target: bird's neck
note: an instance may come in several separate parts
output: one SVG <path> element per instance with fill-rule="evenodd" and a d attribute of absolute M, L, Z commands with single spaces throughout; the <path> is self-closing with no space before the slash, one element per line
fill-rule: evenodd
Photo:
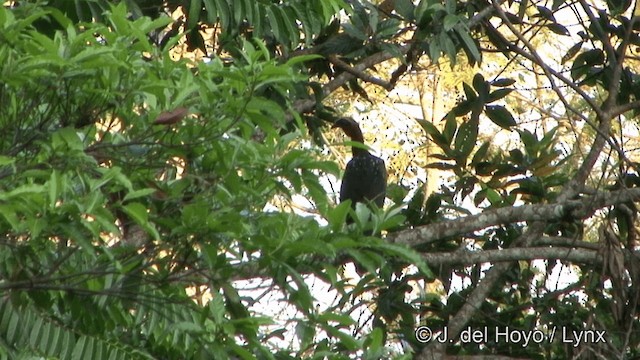
<path fill-rule="evenodd" d="M 355 158 L 355 156 L 364 155 L 368 155 L 370 154 L 369 151 L 363 148 L 359 147 L 352 146 L 352 154 Z M 358 142 L 363 144 L 363 142 L 360 141 Z"/>
<path fill-rule="evenodd" d="M 352 129 L 354 130 L 348 133 L 348 134 L 351 140 L 351 141 L 360 143 L 360 144 L 364 145 L 364 138 L 362 132 L 358 129 Z M 352 146 L 352 152 L 353 156 L 364 155 L 369 153 L 365 148 Z"/>

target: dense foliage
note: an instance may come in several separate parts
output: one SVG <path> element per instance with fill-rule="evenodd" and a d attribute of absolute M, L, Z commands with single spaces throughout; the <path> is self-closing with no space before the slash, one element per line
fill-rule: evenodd
<path fill-rule="evenodd" d="M 172 359 L 211 358 L 440 358 L 448 355 L 529 358 L 637 357 L 640 339 L 636 200 L 640 199 L 636 116 L 640 107 L 636 22 L 627 3 L 436 1 L 260 1 L 202 0 L 180 1 L 80 1 L 8 2 L 0 9 L 0 354 L 2 358 Z M 329 188 L 341 169 L 324 152 L 329 146 L 323 131 L 356 96 L 372 107 L 382 101 L 370 90 L 375 87 L 390 93 L 424 71 L 442 72 L 461 66 L 456 103 L 449 102 L 443 117 L 415 119 L 425 137 L 415 149 L 430 148 L 423 170 L 442 179 L 439 189 L 428 192 L 403 169 L 393 168 L 386 209 L 373 209 L 336 204 Z M 422 341 L 426 330 L 442 335 L 445 328 L 452 342 Z M 349 262 L 356 262 L 359 276 L 349 276 Z M 476 341 L 464 337 L 476 329 L 483 333 Z M 347 215 L 357 220 L 345 227 Z"/>

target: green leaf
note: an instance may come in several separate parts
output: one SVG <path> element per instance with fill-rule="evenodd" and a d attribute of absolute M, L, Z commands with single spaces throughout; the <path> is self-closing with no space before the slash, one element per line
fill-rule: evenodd
<path fill-rule="evenodd" d="M 492 205 L 498 205 L 502 203 L 502 198 L 498 192 L 493 189 L 489 188 L 486 191 L 487 198 Z"/>
<path fill-rule="evenodd" d="M 553 11 L 543 6 L 536 6 L 539 16 L 543 18 L 552 22 L 556 22 L 555 17 Z"/>
<path fill-rule="evenodd" d="M 207 14 L 207 22 L 210 23 L 215 23 L 217 20 L 218 10 L 217 12 L 216 4 L 214 0 L 203 0 L 205 10 Z"/>
<path fill-rule="evenodd" d="M 396 208 L 390 210 L 383 213 L 384 217 L 379 225 L 376 225 L 376 229 L 385 230 L 393 230 L 405 223 L 407 217 L 402 214 L 402 210 L 400 208 Z"/>
<path fill-rule="evenodd" d="M 431 41 L 429 44 L 429 57 L 432 63 L 438 63 L 442 49 L 438 41 Z"/>
<path fill-rule="evenodd" d="M 456 118 L 452 116 L 448 116 L 446 119 L 444 131 L 443 130 L 443 135 L 447 141 L 449 145 L 450 145 L 453 140 L 455 133 L 457 129 L 457 125 Z"/>
<path fill-rule="evenodd" d="M 450 141 L 440 133 L 436 127 L 430 122 L 425 120 L 417 120 L 419 124 L 420 124 L 427 134 L 431 136 L 435 143 L 443 149 L 449 149 L 449 145 Z"/>
<path fill-rule="evenodd" d="M 334 208 L 329 210 L 326 216 L 328 222 L 334 232 L 337 232 L 341 230 L 343 226 L 346 222 L 346 218 L 348 213 L 351 208 L 351 201 L 346 201 L 339 204 Z"/>
<path fill-rule="evenodd" d="M 419 253 L 412 249 L 404 245 L 389 243 L 383 240 L 379 240 L 367 245 L 371 248 L 377 250 L 382 253 L 399 257 L 405 261 L 416 266 L 424 276 L 432 278 L 433 274 Z"/>
<path fill-rule="evenodd" d="M 467 114 L 471 111 L 473 110 L 475 103 L 476 100 L 464 100 L 459 103 L 451 110 L 450 114 L 454 114 L 454 117 L 459 117 Z"/>
<path fill-rule="evenodd" d="M 460 20 L 458 16 L 453 14 L 447 14 L 444 19 L 443 23 L 444 29 L 445 31 L 449 31 L 453 29 L 454 27 Z"/>
<path fill-rule="evenodd" d="M 406 20 L 411 21 L 415 20 L 415 13 L 416 7 L 411 0 L 395 0 L 395 11 Z"/>
<path fill-rule="evenodd" d="M 60 148 L 63 146 L 65 146 L 72 150 L 83 150 L 84 146 L 76 130 L 72 128 L 67 127 L 59 130 L 52 134 L 52 144 L 54 148 Z"/>
<path fill-rule="evenodd" d="M 9 325 L 7 329 L 7 333 L 6 338 L 9 343 L 13 343 L 15 340 L 16 342 L 19 335 L 20 328 L 18 325 L 21 319 L 19 313 L 15 312 L 14 312 L 10 319 Z"/>
<path fill-rule="evenodd" d="M 12 157 L 1 155 L 0 156 L 0 167 L 10 165 L 14 163 L 16 159 Z"/>
<path fill-rule="evenodd" d="M 505 89 L 499 89 L 494 91 L 490 93 L 488 99 L 487 98 L 487 103 L 489 103 L 497 101 L 509 95 L 513 90 L 514 89 L 507 88 Z"/>
<path fill-rule="evenodd" d="M 321 314 L 317 316 L 317 321 L 326 323 L 333 322 L 339 324 L 339 326 L 350 326 L 355 324 L 356 322 L 352 317 L 348 315 L 335 313 L 331 312 L 327 312 Z"/>
<path fill-rule="evenodd" d="M 295 65 L 314 60 L 322 58 L 322 56 L 320 55 L 315 54 L 311 54 L 309 55 L 304 55 L 296 56 L 291 58 L 286 61 L 285 65 L 291 67 Z"/>
<path fill-rule="evenodd" d="M 331 325 L 327 324 L 327 325 L 321 327 L 331 336 L 337 338 L 341 346 L 343 346 L 350 351 L 356 351 L 359 347 L 358 341 L 352 336 L 338 329 Z"/>
<path fill-rule="evenodd" d="M 193 322 L 185 321 L 181 321 L 172 324 L 172 328 L 176 331 L 183 332 L 187 332 L 196 334 L 200 334 L 204 332 L 204 330 L 202 326 Z"/>
<path fill-rule="evenodd" d="M 283 20 L 280 15 L 281 14 L 277 7 L 269 6 L 267 9 L 267 17 L 269 24 L 274 36 L 282 43 L 287 43 L 287 30 Z"/>
<path fill-rule="evenodd" d="M 123 199 L 124 202 L 149 195 L 155 193 L 157 190 L 153 188 L 143 188 L 145 189 L 141 189 L 133 191 L 127 193 Z"/>
<path fill-rule="evenodd" d="M 365 41 L 368 39 L 368 35 L 365 33 L 360 29 L 350 24 L 347 23 L 343 25 L 343 28 L 346 34 L 348 34 L 355 39 L 362 40 L 360 41 Z"/>
<path fill-rule="evenodd" d="M 488 105 L 485 109 L 487 116 L 497 125 L 503 128 L 508 130 L 517 124 L 511 113 L 503 106 L 497 105 Z"/>
<path fill-rule="evenodd" d="M 610 12 L 614 15 L 618 15 L 623 13 L 624 12 L 631 6 L 632 2 L 627 0 L 607 0 L 606 2 Z M 634 14 L 635 17 L 638 14 Z M 637 6 L 635 7 L 640 6 L 640 5 L 635 5 Z"/>
<path fill-rule="evenodd" d="M 382 352 L 384 348 L 384 336 L 383 331 L 380 327 L 376 327 L 368 334 L 365 340 L 364 345 L 368 350 L 370 354 L 372 354 L 377 358 Z"/>
<path fill-rule="evenodd" d="M 141 30 L 145 33 L 149 33 L 156 30 L 164 28 L 168 25 L 174 22 L 174 21 L 171 17 L 164 15 L 162 15 L 158 18 L 154 19 L 150 22 L 146 23 L 143 25 L 141 25 Z"/>
<path fill-rule="evenodd" d="M 113 57 L 114 49 L 109 48 L 105 48 L 87 47 L 79 53 L 69 60 L 79 64 L 83 62 L 82 66 L 89 67 L 94 67 L 102 66 L 106 65 L 115 61 Z"/>
<path fill-rule="evenodd" d="M 546 27 L 553 32 L 560 35 L 566 36 L 570 36 L 570 33 L 568 29 L 564 26 L 558 23 L 550 23 L 552 24 L 547 24 Z"/>
<path fill-rule="evenodd" d="M 48 189 L 49 201 L 49 205 L 52 209 L 54 207 L 57 200 L 61 193 L 62 186 L 61 182 L 62 182 L 60 173 L 56 170 L 52 170 L 50 178 L 47 184 Z"/>
<path fill-rule="evenodd" d="M 149 215 L 146 207 L 140 203 L 134 202 L 121 207 L 124 212 L 139 225 L 146 231 L 152 235 L 155 239 L 159 239 L 160 237 L 158 232 L 152 223 L 149 222 Z"/>
<path fill-rule="evenodd" d="M 577 54 L 582 48 L 584 41 L 581 41 L 576 44 L 572 46 L 562 58 L 561 60 L 561 64 L 563 64 L 574 58 Z"/>
<path fill-rule="evenodd" d="M 371 217 L 372 209 L 367 206 L 366 204 L 358 202 L 355 207 L 355 216 L 354 220 L 360 227 L 364 227 L 369 221 L 370 217 Z"/>
<path fill-rule="evenodd" d="M 394 183 L 390 183 L 387 188 L 387 192 L 386 196 L 395 204 L 402 204 L 404 199 L 408 193 L 408 187 L 399 185 Z"/>
<path fill-rule="evenodd" d="M 471 55 L 470 61 L 477 63 L 481 62 L 482 58 L 479 50 L 476 43 L 473 39 L 469 34 L 467 28 L 459 23 L 453 28 L 459 36 L 463 43 L 463 45 L 466 50 L 467 54 Z"/>
<path fill-rule="evenodd" d="M 473 164 L 477 164 L 481 162 L 486 160 L 486 155 L 488 151 L 491 142 L 485 141 L 478 149 L 474 155 L 471 162 Z"/>
<path fill-rule="evenodd" d="M 555 139 L 555 135 L 557 131 L 559 126 L 556 126 L 550 130 L 546 133 L 545 133 L 543 137 L 540 141 L 539 143 L 541 148 L 544 149 L 549 148 L 554 143 Z"/>
<path fill-rule="evenodd" d="M 263 24 L 266 18 L 265 10 L 265 6 L 257 2 L 253 2 L 253 13 L 254 15 L 252 20 L 252 24 L 254 29 L 256 33 L 260 34 L 264 34 L 264 26 Z"/>
<path fill-rule="evenodd" d="M 478 96 L 472 87 L 470 86 L 465 82 L 464 84 L 463 82 L 463 90 L 465 94 L 467 100 L 472 101 L 477 100 Z M 481 81 L 476 79 L 481 79 L 483 80 L 482 75 L 478 74 L 475 74 L 481 76 L 478 78 L 474 75 L 474 82 L 477 81 Z"/>
<path fill-rule="evenodd" d="M 474 148 L 476 144 L 478 134 L 479 122 L 477 119 L 470 119 L 462 124 L 459 129 L 456 135 L 455 144 L 455 148 L 459 154 L 458 163 L 464 163 Z"/>
<path fill-rule="evenodd" d="M 492 81 L 490 84 L 491 86 L 500 87 L 505 87 L 510 86 L 516 83 L 516 80 L 514 79 L 506 78 L 503 78 Z"/>
<path fill-rule="evenodd" d="M 480 73 L 478 73 L 474 75 L 473 82 L 473 86 L 479 97 L 487 99 L 489 92 L 489 85 L 488 83 Z"/>
<path fill-rule="evenodd" d="M 438 36 L 438 41 L 442 49 L 443 47 L 445 53 L 450 60 L 453 65 L 457 64 L 456 63 L 456 58 L 458 50 L 455 45 L 454 40 L 450 37 L 448 32 L 441 32 Z"/>
<path fill-rule="evenodd" d="M 54 7 L 48 7 L 47 11 L 51 17 L 57 21 L 61 27 L 61 28 L 65 29 L 71 26 L 72 26 L 72 22 L 63 12 L 58 9 Z M 2 19 L 0 19 L 0 23 L 2 23 Z"/>
<path fill-rule="evenodd" d="M 31 184 L 25 184 L 14 189 L 6 193 L 0 193 L 0 200 L 9 200 L 13 198 L 18 197 L 25 196 L 31 194 L 42 194 L 45 188 L 43 185 Z"/>
<path fill-rule="evenodd" d="M 300 30 L 298 29 L 298 25 L 296 17 L 295 12 L 289 5 L 284 7 L 278 8 L 282 15 L 282 19 L 284 24 L 288 31 L 287 41 L 284 44 L 292 48 L 296 47 L 300 40 Z M 245 1 L 252 2 L 247 0 Z"/>
<path fill-rule="evenodd" d="M 519 135 L 527 153 L 528 154 L 533 157 L 537 155 L 539 147 L 539 142 L 537 136 L 526 129 L 521 129 L 523 130 L 518 130 Z"/>
<path fill-rule="evenodd" d="M 112 167 L 107 169 L 103 168 L 98 168 L 98 171 L 102 173 L 102 178 L 95 180 L 90 182 L 90 190 L 95 191 L 112 182 L 112 181 L 123 186 L 130 191 L 133 191 L 132 184 L 128 178 L 122 173 L 122 169 L 118 167 Z"/>
<path fill-rule="evenodd" d="M 14 231 L 19 231 L 20 227 L 20 221 L 19 221 L 17 216 L 15 207 L 7 204 L 0 204 L 0 213 L 11 227 Z"/>
<path fill-rule="evenodd" d="M 315 331 L 315 327 L 307 322 L 301 321 L 296 323 L 295 332 L 296 336 L 302 341 L 303 346 L 307 346 L 312 343 L 314 337 L 316 333 Z"/>
<path fill-rule="evenodd" d="M 219 18 L 223 29 L 228 29 L 231 24 L 231 10 L 226 0 L 214 0 L 216 9 L 218 10 L 217 15 Z"/>
<path fill-rule="evenodd" d="M 244 20 L 246 12 L 245 9 L 246 5 L 246 1 L 244 0 L 236 0 L 231 3 L 231 7 L 233 10 L 233 16 L 234 22 L 235 24 L 239 24 Z"/>

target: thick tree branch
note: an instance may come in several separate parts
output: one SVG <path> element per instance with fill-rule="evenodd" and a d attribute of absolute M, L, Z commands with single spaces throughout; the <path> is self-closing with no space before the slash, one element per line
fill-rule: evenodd
<path fill-rule="evenodd" d="M 597 250 L 601 247 L 598 243 L 582 241 L 574 238 L 546 236 L 545 236 L 538 239 L 534 240 L 532 246 L 546 246 L 561 247 L 578 248 L 590 250 Z"/>
<path fill-rule="evenodd" d="M 611 109 L 611 116 L 615 117 L 623 114 L 628 111 L 640 108 L 640 100 L 637 100 L 626 104 L 622 104 L 618 105 Z"/>
<path fill-rule="evenodd" d="M 391 234 L 387 238 L 389 241 L 413 246 L 433 242 L 450 237 L 463 235 L 475 231 L 502 224 L 507 224 L 525 221 L 539 221 L 559 219 L 566 215 L 567 211 L 571 210 L 568 205 L 556 204 L 551 205 L 525 205 L 518 207 L 510 207 L 488 210 L 482 213 L 436 223 L 420 227 Z"/>
<path fill-rule="evenodd" d="M 564 219 L 584 219 L 589 217 L 598 209 L 617 204 L 630 201 L 640 200 L 640 189 L 633 188 L 607 192 L 599 192 L 594 195 L 584 197 L 578 200 L 572 200 L 554 204 L 536 204 L 501 208 L 490 210 L 477 214 L 436 223 L 394 233 L 388 235 L 387 239 L 392 242 L 414 246 L 444 239 L 450 237 L 463 235 L 489 227 L 520 222 L 549 221 Z"/>
<path fill-rule="evenodd" d="M 549 247 L 529 247 L 525 248 L 513 248 L 494 250 L 472 251 L 467 250 L 444 253 L 433 253 L 423 254 L 422 256 L 429 266 L 454 265 L 467 265 L 483 263 L 491 263 L 537 260 L 556 259 L 569 262 L 596 265 L 601 265 L 603 262 L 603 258 L 596 249 L 582 249 Z M 626 257 L 631 261 L 631 257 L 640 255 L 640 252 L 625 252 Z"/>

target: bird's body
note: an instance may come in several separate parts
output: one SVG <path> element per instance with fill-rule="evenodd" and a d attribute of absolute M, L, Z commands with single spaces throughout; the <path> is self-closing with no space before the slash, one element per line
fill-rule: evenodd
<path fill-rule="evenodd" d="M 373 155 L 368 153 L 355 156 L 347 163 L 342 181 L 340 193 L 340 203 L 350 199 L 354 207 L 357 202 L 363 203 L 374 202 L 380 209 L 383 206 L 386 193 L 386 182 L 387 174 L 385 164 L 383 160 Z"/>
<path fill-rule="evenodd" d="M 340 195 L 340 203 L 351 199 L 351 204 L 355 209 L 356 203 L 375 204 L 380 208 L 383 206 L 386 194 L 387 178 L 387 173 L 384 161 L 382 159 L 371 154 L 364 147 L 352 146 L 353 157 L 347 164 L 342 180 Z M 334 127 L 339 127 L 350 137 L 352 141 L 364 144 L 364 139 L 358 123 L 349 118 L 340 118 L 334 125 Z"/>

